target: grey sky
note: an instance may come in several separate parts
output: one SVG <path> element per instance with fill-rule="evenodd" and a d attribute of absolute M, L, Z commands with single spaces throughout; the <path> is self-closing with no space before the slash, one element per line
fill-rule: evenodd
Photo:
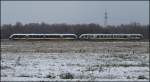
<path fill-rule="evenodd" d="M 107 9 L 108 15 L 108 24 L 114 25 L 123 24 L 127 24 L 131 22 L 138 22 L 142 24 L 149 24 L 149 2 L 147 1 L 19 1 L 2 1 L 1 4 L 1 24 L 14 24 L 19 21 L 23 23 L 23 24 L 28 23 L 36 23 L 45 22 L 50 24 L 55 23 L 65 23 L 69 24 L 86 23 L 97 23 L 103 25 L 104 23 L 104 15 L 105 9 Z"/>

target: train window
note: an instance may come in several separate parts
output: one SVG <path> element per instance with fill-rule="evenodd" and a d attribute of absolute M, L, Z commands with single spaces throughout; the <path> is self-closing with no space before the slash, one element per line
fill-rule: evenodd
<path fill-rule="evenodd" d="M 36 35 L 38 36 L 34 36 L 37 38 L 43 38 L 43 35 Z"/>
<path fill-rule="evenodd" d="M 87 36 L 89 39 L 94 38 L 92 37 L 94 36 L 91 35 Z"/>
<path fill-rule="evenodd" d="M 45 35 L 45 38 L 49 38 L 49 36 L 47 35 Z"/>
<path fill-rule="evenodd" d="M 111 35 L 106 35 L 106 38 L 109 38 L 110 36 Z"/>
<path fill-rule="evenodd" d="M 30 38 L 31 38 L 35 37 L 32 35 L 27 36 Z"/>
<path fill-rule="evenodd" d="M 85 36 L 81 36 L 81 38 L 85 38 Z"/>
<path fill-rule="evenodd" d="M 42 36 L 40 35 L 29 35 L 29 38 L 42 38 Z"/>
<path fill-rule="evenodd" d="M 113 35 L 111 35 L 110 38 L 113 38 Z"/>
<path fill-rule="evenodd" d="M 110 36 L 106 35 L 105 34 L 105 38 L 108 38 Z"/>
<path fill-rule="evenodd" d="M 122 38 L 122 35 L 117 36 L 120 38 Z"/>
<path fill-rule="evenodd" d="M 110 35 L 105 35 L 106 38 L 110 37 L 108 36 Z"/>
<path fill-rule="evenodd" d="M 113 35 L 110 35 L 110 38 L 113 38 Z"/>
<path fill-rule="evenodd" d="M 108 35 L 108 38 L 112 38 L 112 35 Z"/>
<path fill-rule="evenodd" d="M 111 35 L 106 35 L 106 38 L 109 38 L 110 36 Z"/>
<path fill-rule="evenodd" d="M 11 38 L 25 38 L 25 35 L 15 35 Z"/>
<path fill-rule="evenodd" d="M 131 37 L 137 37 L 135 35 L 131 35 Z"/>
<path fill-rule="evenodd" d="M 87 38 L 87 35 L 85 35 L 84 38 Z"/>
<path fill-rule="evenodd" d="M 100 38 L 100 35 L 97 35 L 96 38 Z"/>
<path fill-rule="evenodd" d="M 115 38 L 115 35 L 113 35 L 113 38 Z"/>
<path fill-rule="evenodd" d="M 125 36 L 124 34 L 123 38 L 127 38 L 126 34 Z"/>
<path fill-rule="evenodd" d="M 77 38 L 75 36 L 71 35 L 64 35 L 63 38 Z"/>
<path fill-rule="evenodd" d="M 83 35 L 82 38 L 87 38 L 87 35 Z"/>
<path fill-rule="evenodd" d="M 49 35 L 48 38 L 61 38 L 61 36 L 59 35 Z"/>
<path fill-rule="evenodd" d="M 119 35 L 116 35 L 116 38 L 119 38 Z"/>
<path fill-rule="evenodd" d="M 106 35 L 103 35 L 103 38 L 106 38 Z"/>

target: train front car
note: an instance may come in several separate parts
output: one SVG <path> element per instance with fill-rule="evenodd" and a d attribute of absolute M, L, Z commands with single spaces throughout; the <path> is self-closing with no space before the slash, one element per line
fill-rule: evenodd
<path fill-rule="evenodd" d="M 14 40 L 56 40 L 60 39 L 69 40 L 73 40 L 77 39 L 77 36 L 74 34 L 12 34 L 9 38 L 9 39 Z"/>
<path fill-rule="evenodd" d="M 14 34 L 10 35 L 9 39 L 12 40 L 25 39 L 27 38 L 27 35 L 25 34 Z"/>

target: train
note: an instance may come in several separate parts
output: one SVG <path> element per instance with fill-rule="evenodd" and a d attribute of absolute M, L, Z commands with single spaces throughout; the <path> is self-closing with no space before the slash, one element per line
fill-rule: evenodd
<path fill-rule="evenodd" d="M 14 40 L 22 40 L 20 39 L 29 40 L 40 40 L 38 39 L 45 40 L 47 39 L 51 40 L 55 40 L 53 39 L 58 40 L 58 39 L 69 40 L 140 40 L 144 37 L 143 36 L 142 34 L 83 34 L 79 35 L 73 34 L 14 34 L 10 35 L 9 39 Z"/>
<path fill-rule="evenodd" d="M 50 39 L 50 40 L 54 39 L 58 40 L 56 39 L 77 39 L 77 35 L 73 34 L 13 34 L 8 38 L 13 40 L 24 39 L 29 39 L 27 40 L 32 39 L 37 40 L 42 39 L 40 40 L 45 39 Z"/>
<path fill-rule="evenodd" d="M 143 38 L 143 35 L 141 34 L 83 34 L 78 37 L 82 40 L 139 40 Z"/>

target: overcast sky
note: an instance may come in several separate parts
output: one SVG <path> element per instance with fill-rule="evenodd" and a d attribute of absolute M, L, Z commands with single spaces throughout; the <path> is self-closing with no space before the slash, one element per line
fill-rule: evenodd
<path fill-rule="evenodd" d="M 108 14 L 108 24 L 112 25 L 127 24 L 133 22 L 138 22 L 142 24 L 149 24 L 149 2 L 147 1 L 2 1 L 1 4 L 1 24 L 14 24 L 19 21 L 23 23 L 23 24 L 28 23 L 38 23 L 43 22 L 51 24 L 54 23 L 67 23 L 67 24 L 95 23 L 103 25 L 104 23 L 104 15 L 105 9 L 107 10 Z"/>

